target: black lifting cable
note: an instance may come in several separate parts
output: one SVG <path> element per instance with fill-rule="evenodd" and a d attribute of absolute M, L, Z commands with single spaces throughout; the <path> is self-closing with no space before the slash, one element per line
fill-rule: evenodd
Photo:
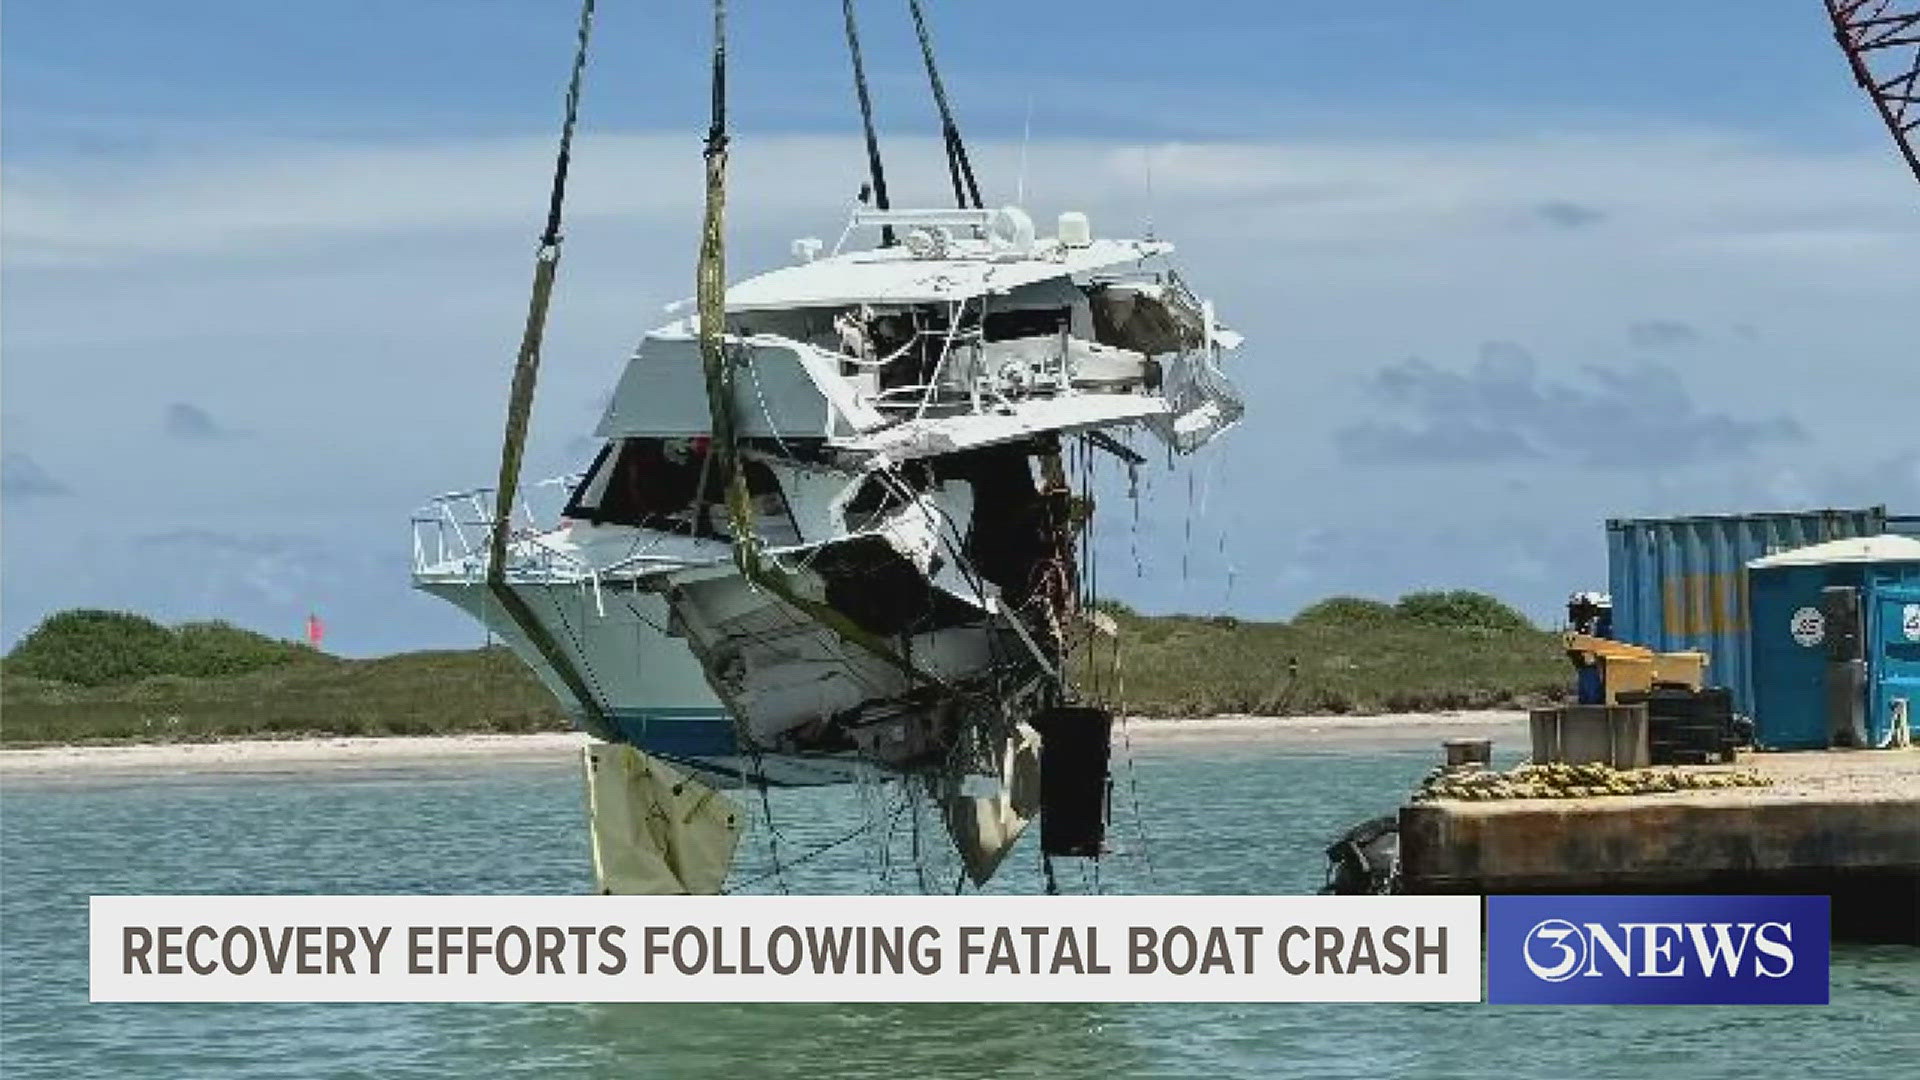
<path fill-rule="evenodd" d="M 843 14 L 857 97 L 862 117 L 874 206 L 882 211 L 890 208 L 882 161 L 872 116 L 871 99 L 865 74 L 854 11 L 853 0 L 843 0 Z M 883 226 L 882 241 L 884 246 L 893 246 L 896 242 L 892 226 Z"/>
<path fill-rule="evenodd" d="M 589 730 L 602 735 L 607 721 L 598 700 L 576 668 L 517 592 L 506 582 L 505 571 L 512 512 L 518 490 L 530 412 L 536 386 L 547 313 L 560 254 L 562 209 L 595 5 L 594 0 L 583 0 L 577 31 L 577 43 L 566 94 L 565 114 L 553 177 L 546 224 L 540 238 L 528 312 L 512 378 L 489 548 L 488 589 L 577 699 Z"/>
<path fill-rule="evenodd" d="M 968 208 L 970 199 L 972 208 L 983 208 L 980 191 L 939 75 L 920 0 L 909 0 L 910 9 L 934 99 L 940 116 L 951 181 L 958 206 L 963 209 Z"/>

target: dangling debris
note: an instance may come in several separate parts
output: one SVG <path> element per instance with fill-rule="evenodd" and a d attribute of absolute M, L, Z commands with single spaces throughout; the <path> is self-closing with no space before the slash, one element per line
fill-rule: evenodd
<path fill-rule="evenodd" d="M 1042 850 L 1048 855 L 1091 857 L 1102 853 L 1108 816 L 1111 715 L 1102 709 L 1082 707 L 1055 707 L 1035 719 L 1044 740 L 1041 761 Z"/>
<path fill-rule="evenodd" d="M 1042 796 L 1040 739 L 1031 727 L 1019 724 L 1007 738 L 1000 753 L 998 771 L 991 774 L 971 774 L 958 777 L 957 792 L 942 799 L 947 826 L 968 877 L 977 886 L 986 884 L 1040 808 Z"/>

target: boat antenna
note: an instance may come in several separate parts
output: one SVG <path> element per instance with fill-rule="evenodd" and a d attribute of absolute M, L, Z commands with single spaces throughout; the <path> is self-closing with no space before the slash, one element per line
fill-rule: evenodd
<path fill-rule="evenodd" d="M 577 699 L 587 728 L 597 734 L 606 733 L 606 716 L 580 672 L 505 578 L 508 542 L 524 454 L 530 410 L 535 391 L 548 308 L 560 256 L 562 213 L 571 152 L 596 0 L 583 0 L 577 31 L 577 41 L 565 101 L 565 114 L 556 159 L 545 225 L 539 239 L 528 312 L 511 383 L 490 541 L 487 582 L 490 592 Z"/>
<path fill-rule="evenodd" d="M 1030 140 L 1033 100 L 1030 92 L 1027 98 L 1016 190 L 1015 205 L 1024 207 L 1028 156 L 1028 145 Z"/>
<path fill-rule="evenodd" d="M 1144 148 L 1143 156 L 1145 179 L 1146 213 L 1144 239 L 1155 240 L 1153 166 L 1154 148 L 1149 146 Z"/>
<path fill-rule="evenodd" d="M 875 207 L 883 211 L 890 208 L 882 161 L 872 116 L 871 99 L 865 74 L 854 10 L 853 0 L 842 0 L 845 31 L 850 55 L 855 87 L 862 118 L 870 180 Z M 893 246 L 896 241 L 891 225 L 882 227 L 882 246 Z"/>
<path fill-rule="evenodd" d="M 983 208 L 979 188 L 937 69 L 935 57 L 920 0 L 908 0 L 932 92 L 940 117 L 951 181 L 958 206 L 963 209 L 968 207 Z"/>

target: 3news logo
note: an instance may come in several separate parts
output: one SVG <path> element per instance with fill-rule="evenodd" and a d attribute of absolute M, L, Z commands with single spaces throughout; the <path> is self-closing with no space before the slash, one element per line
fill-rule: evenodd
<path fill-rule="evenodd" d="M 1493 1003 L 1618 1004 L 1826 1004 L 1829 999 L 1829 899 L 1824 896 L 1494 896 L 1487 899 L 1488 1000 Z"/>

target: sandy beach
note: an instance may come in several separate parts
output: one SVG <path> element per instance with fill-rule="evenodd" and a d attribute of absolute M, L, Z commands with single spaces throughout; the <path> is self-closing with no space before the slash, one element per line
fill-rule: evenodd
<path fill-rule="evenodd" d="M 570 762 L 589 738 L 579 731 L 529 734 L 310 738 L 180 743 L 50 747 L 0 750 L 0 777 L 74 778 L 213 773 L 256 773 L 524 761 Z M 1271 717 L 1229 716 L 1195 719 L 1129 718 L 1115 729 L 1115 741 L 1145 751 L 1248 741 L 1341 751 L 1433 745 L 1451 736 L 1525 738 L 1525 713 L 1488 711 L 1374 716 Z"/>

